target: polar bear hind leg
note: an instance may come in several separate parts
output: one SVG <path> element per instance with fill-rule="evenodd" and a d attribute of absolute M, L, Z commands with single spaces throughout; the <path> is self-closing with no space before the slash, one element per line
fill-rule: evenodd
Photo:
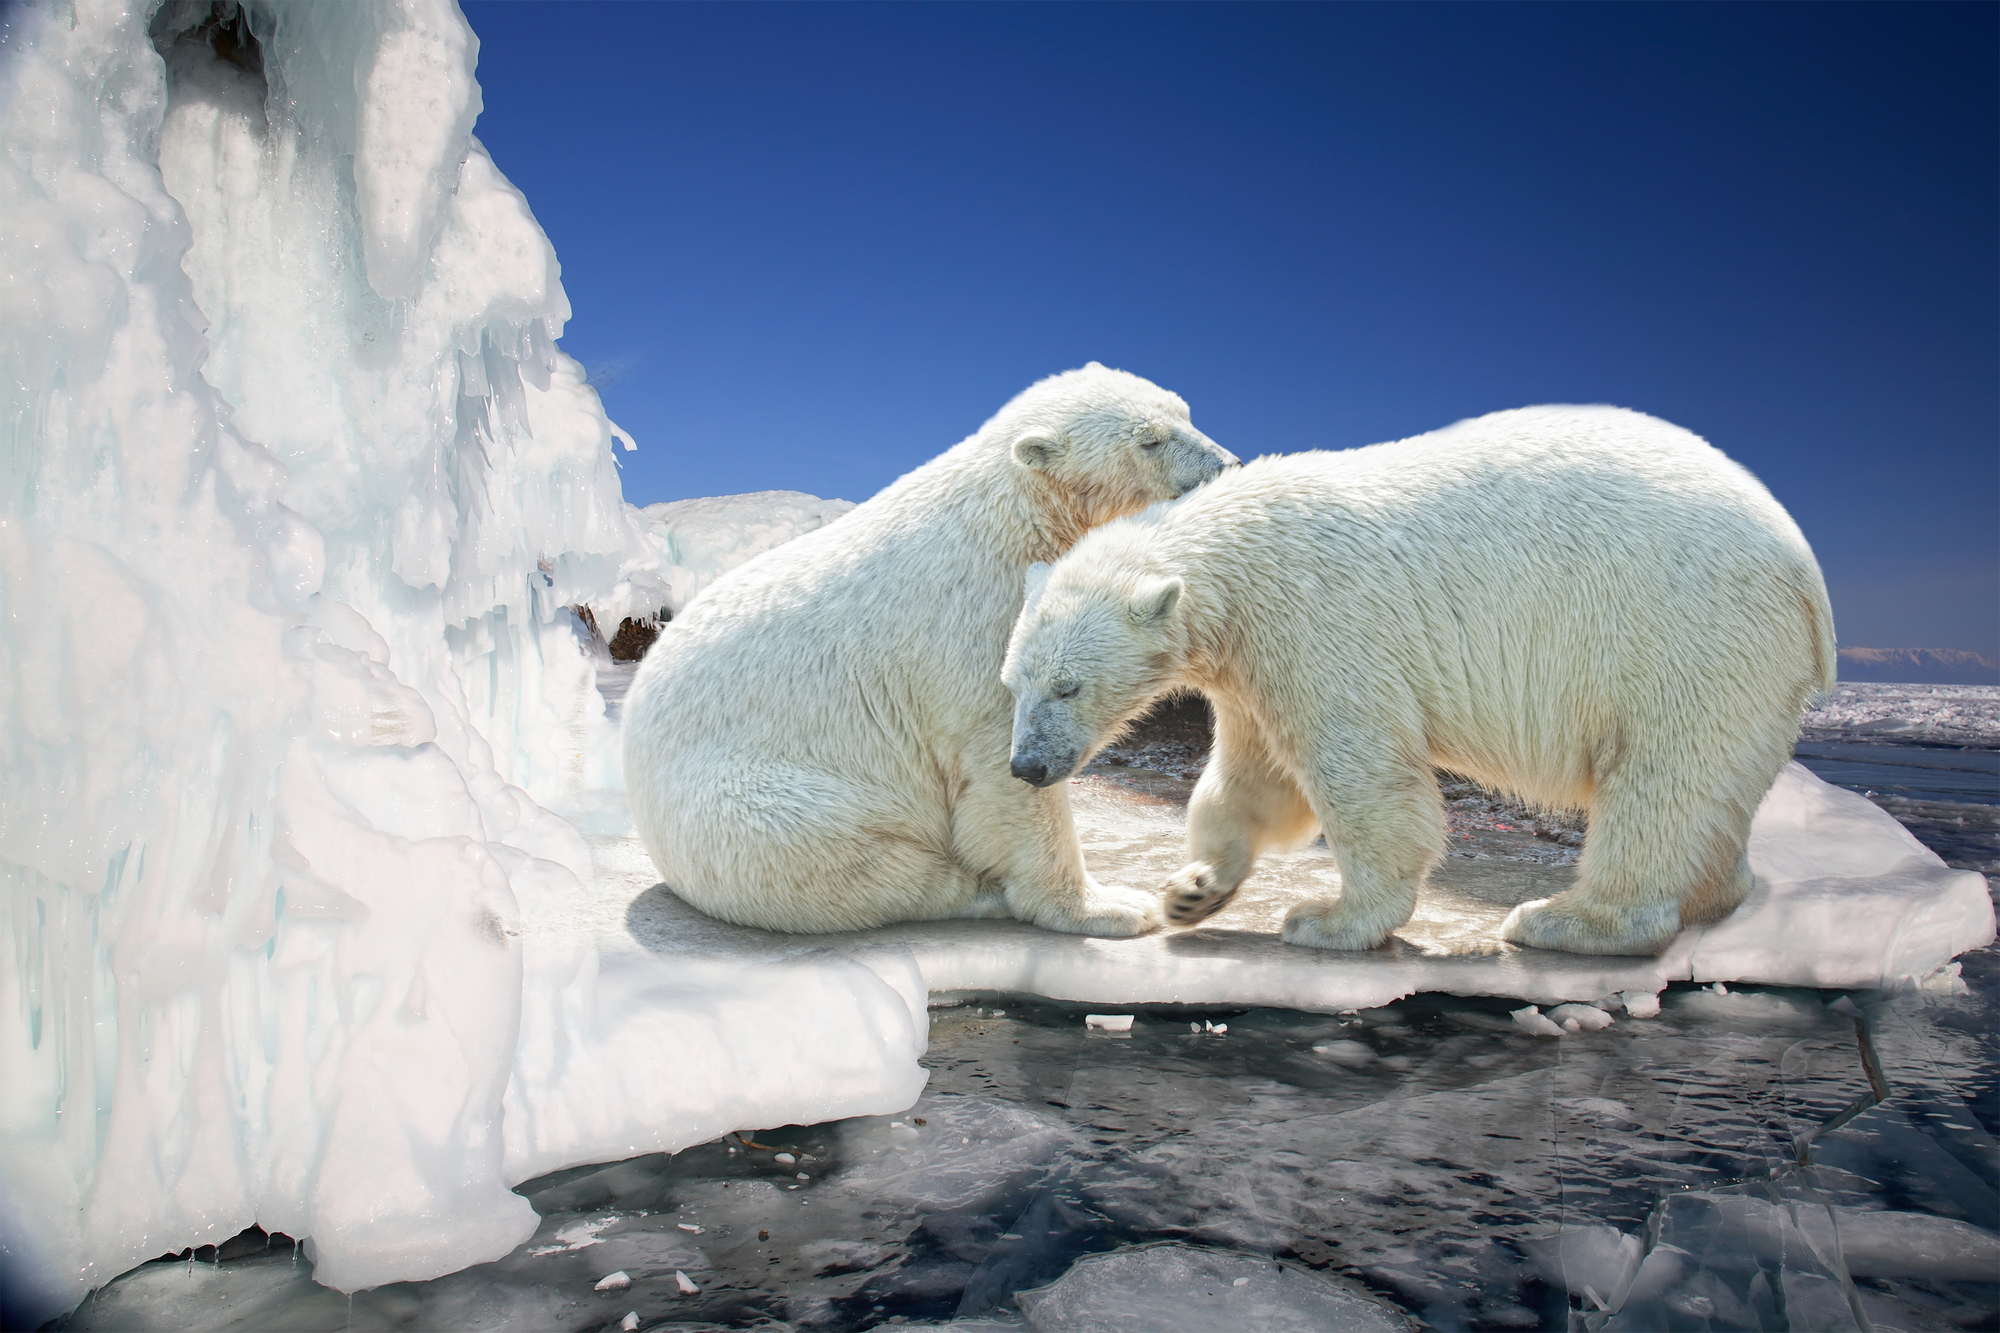
<path fill-rule="evenodd" d="M 698 909 L 734 923 L 781 931 L 820 932 L 866 929 L 894 922 L 949 917 L 976 910 L 980 887 L 975 877 L 950 856 L 943 831 L 905 825 L 894 817 L 894 801 L 835 774 L 802 765 L 766 761 L 743 766 L 716 782 L 708 794 L 676 810 L 657 847 L 649 846 L 672 891 Z"/>
<path fill-rule="evenodd" d="M 1578 869 L 1578 886 L 1551 898 L 1520 904 L 1502 924 L 1503 937 L 1517 944 L 1588 954 L 1657 955 L 1686 927 L 1718 923 L 1741 903 L 1752 885 L 1745 850 L 1752 816 L 1769 780 L 1759 783 L 1738 756 L 1730 756 L 1730 766 L 1746 776 L 1724 784 L 1724 791 L 1698 791 L 1686 763 L 1670 765 L 1635 758 L 1601 781 L 1591 803 L 1589 832 Z"/>

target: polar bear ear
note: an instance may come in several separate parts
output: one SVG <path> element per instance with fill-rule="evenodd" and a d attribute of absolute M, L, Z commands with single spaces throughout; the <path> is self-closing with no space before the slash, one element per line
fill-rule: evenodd
<path fill-rule="evenodd" d="M 1142 626 L 1163 624 L 1172 614 L 1184 589 L 1183 581 L 1175 577 L 1143 584 L 1131 605 L 1129 614 L 1134 623 Z"/>
<path fill-rule="evenodd" d="M 1039 602 L 1047 585 L 1052 566 L 1045 562 L 1037 562 L 1028 566 L 1025 577 L 1025 592 L 1023 608 L 1024 614 L 1033 610 Z"/>
<path fill-rule="evenodd" d="M 1022 437 L 1014 443 L 1012 453 L 1015 460 L 1020 465 L 1038 470 L 1048 470 L 1063 453 L 1061 443 L 1047 435 L 1031 434 Z"/>

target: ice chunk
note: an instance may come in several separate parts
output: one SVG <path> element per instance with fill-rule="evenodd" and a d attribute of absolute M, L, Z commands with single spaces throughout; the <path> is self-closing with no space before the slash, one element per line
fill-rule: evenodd
<path fill-rule="evenodd" d="M 605 1276 L 594 1284 L 594 1290 L 601 1292 L 607 1292 L 622 1289 L 630 1286 L 632 1280 L 626 1271 L 618 1270 Z"/>
<path fill-rule="evenodd" d="M 1870 1211 L 1843 1207 L 1835 1208 L 1841 1249 L 1848 1270 L 1854 1277 L 1911 1278 L 1931 1282 L 1993 1282 L 2000 1273 L 2000 1235 L 1958 1220 L 1920 1213 L 1893 1211 Z"/>
<path fill-rule="evenodd" d="M 1269 1333 L 1408 1333 L 1414 1326 L 1399 1310 L 1351 1286 L 1252 1256 L 1211 1251 L 1169 1242 L 1084 1257 L 1056 1282 L 1014 1296 L 1032 1328 L 1043 1333 L 1179 1333 L 1192 1328 L 1244 1328 Z"/>
<path fill-rule="evenodd" d="M 684 1295 L 698 1294 L 700 1288 L 682 1271 L 676 1270 L 674 1275 L 679 1292 Z"/>
<path fill-rule="evenodd" d="M 1630 1016 L 1637 1018 L 1648 1018 L 1657 1016 L 1660 1011 L 1660 1003 L 1657 993 L 1644 990 L 1626 990 L 1618 993 L 1617 998 L 1623 1005 Z"/>
<path fill-rule="evenodd" d="M 1127 1032 L 1132 1028 L 1133 1015 L 1110 1015 L 1090 1014 L 1085 1017 L 1086 1027 L 1114 1032 Z"/>
<path fill-rule="evenodd" d="M 1598 1030 L 1612 1026 L 1614 1021 L 1611 1015 L 1593 1005 L 1577 1003 L 1565 1003 L 1549 1010 L 1548 1015 L 1551 1020 L 1569 1030 Z M 1577 1028 L 1571 1028 L 1570 1024 L 1575 1024 Z"/>
<path fill-rule="evenodd" d="M 1525 1031 L 1533 1035 L 1562 1037 L 1565 1033 L 1562 1027 L 1540 1012 L 1537 1006 L 1531 1005 L 1510 1012 L 1515 1024 Z"/>
<path fill-rule="evenodd" d="M 1598 1308 L 1615 1310 L 1623 1304 L 1643 1258 L 1645 1246 L 1640 1238 L 1606 1225 L 1563 1232 L 1553 1239 L 1525 1241 L 1523 1246 L 1548 1282 L 1591 1300 Z"/>
<path fill-rule="evenodd" d="M 1374 1061 L 1376 1053 L 1365 1043 L 1350 1039 L 1344 1039 L 1316 1044 L 1311 1048 L 1314 1053 L 1328 1057 L 1336 1063 L 1354 1068 L 1362 1067 Z"/>
<path fill-rule="evenodd" d="M 1625 1301 L 1602 1327 L 1609 1333 L 1636 1333 L 1676 1326 L 1690 1316 L 1733 1325 L 1838 1331 L 1864 1328 L 1830 1208 L 1808 1195 L 1780 1201 L 1719 1191 L 1669 1194 L 1657 1208 L 1647 1230 L 1657 1241 L 1635 1274 Z"/>
<path fill-rule="evenodd" d="M 1046 1120 L 1020 1107 L 980 1098 L 924 1098 L 923 1105 L 930 1132 L 877 1130 L 868 1121 L 853 1121 L 841 1127 L 848 1167 L 836 1178 L 841 1185 L 892 1202 L 927 1209 L 964 1209 L 1003 1192 L 1018 1180 L 1036 1172 L 1074 1138 L 1072 1129 L 1061 1121 Z"/>
<path fill-rule="evenodd" d="M 636 1311 L 629 1311 L 621 1320 L 619 1326 L 622 1333 L 634 1333 L 640 1326 L 640 1320 Z"/>

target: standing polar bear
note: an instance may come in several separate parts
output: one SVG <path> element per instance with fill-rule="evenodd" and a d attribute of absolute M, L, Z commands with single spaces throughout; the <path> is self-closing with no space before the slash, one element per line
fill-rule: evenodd
<path fill-rule="evenodd" d="M 1587 809 L 1591 820 L 1575 889 L 1516 908 L 1502 930 L 1515 943 L 1587 953 L 1658 953 L 1684 926 L 1721 920 L 1751 887 L 1745 848 L 1753 812 L 1786 760 L 1810 696 L 1834 684 L 1835 650 L 1830 610 L 1817 564 L 1796 525 L 1756 479 L 1690 432 L 1617 408 L 1552 406 L 1502 412 L 1394 444 L 1257 460 L 1183 500 L 1093 532 L 1051 570 L 1034 570 L 1003 674 L 1016 699 L 1013 770 L 1036 785 L 1060 781 L 1151 699 L 1178 686 L 1202 689 L 1215 711 L 1214 756 L 1191 798 L 1188 863 L 1165 887 L 1169 919 L 1191 924 L 1223 905 L 1267 848 L 1298 843 L 1323 826 L 1339 860 L 1341 896 L 1296 905 L 1283 927 L 1286 941 L 1336 950 L 1376 947 L 1408 919 L 1423 881 L 1444 850 L 1436 765 L 1548 807 Z"/>
<path fill-rule="evenodd" d="M 1160 924 L 1157 895 L 1097 884 L 1086 874 L 1064 790 L 1033 790 L 1008 773 L 1010 698 L 997 676 L 1029 563 L 1055 559 L 1092 526 L 1188 491 L 1237 461 L 1192 426 L 1184 400 L 1138 377 L 1094 363 L 1027 388 L 972 436 L 837 520 L 730 571 L 665 627 L 637 672 L 624 709 L 624 769 L 635 826 L 665 882 L 694 907 L 737 924 L 818 933 L 953 916 L 1014 916 L 1058 931 L 1130 936 Z"/>

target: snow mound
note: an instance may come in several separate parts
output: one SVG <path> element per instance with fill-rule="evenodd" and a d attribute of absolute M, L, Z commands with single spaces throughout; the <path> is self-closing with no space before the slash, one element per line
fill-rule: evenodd
<path fill-rule="evenodd" d="M 675 615 L 722 574 L 796 537 L 821 528 L 857 506 L 851 501 L 821 498 L 795 491 L 773 490 L 736 495 L 699 498 L 653 504 L 635 512 L 658 556 L 669 591 L 665 604 Z"/>
<path fill-rule="evenodd" d="M 1808 736 L 1819 738 L 1888 739 L 1988 748 L 2000 747 L 2000 686 L 1974 685 L 1920 685 L 1841 682 L 1804 716 L 1803 729 Z"/>

